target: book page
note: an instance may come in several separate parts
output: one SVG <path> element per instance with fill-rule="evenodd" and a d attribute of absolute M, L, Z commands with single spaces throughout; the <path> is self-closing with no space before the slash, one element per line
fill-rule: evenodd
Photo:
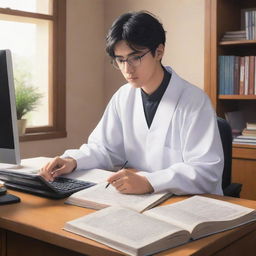
<path fill-rule="evenodd" d="M 66 202 L 67 203 L 73 204 L 81 206 L 95 209 L 99 209 L 103 208 L 107 206 L 120 206 L 132 209 L 140 212 L 144 210 L 149 207 L 151 207 L 157 203 L 171 196 L 169 195 L 171 194 L 163 193 L 148 194 L 138 195 L 122 194 L 119 192 L 111 185 L 107 188 L 106 187 L 107 181 L 81 191 L 75 193 L 68 198 Z"/>
<path fill-rule="evenodd" d="M 154 208 L 145 212 L 144 214 L 172 223 L 181 227 L 187 230 L 191 233 L 200 223 L 214 223 L 213 225 L 209 224 L 206 229 L 207 234 L 215 232 L 218 232 L 218 229 L 224 229 L 231 225 L 231 226 L 239 224 L 237 223 L 226 223 L 226 227 L 222 222 L 237 220 L 241 217 L 245 216 L 251 213 L 255 214 L 254 215 L 254 219 L 256 219 L 256 214 L 254 209 L 249 208 L 227 202 L 215 199 L 199 196 L 195 196 L 176 203 L 164 206 Z M 249 220 L 245 219 L 244 221 L 246 222 Z"/>
<path fill-rule="evenodd" d="M 5 170 L 11 171 L 28 174 L 37 174 L 43 166 L 50 162 L 52 159 L 53 158 L 45 157 L 37 157 L 33 158 L 22 159 L 20 165 L 18 165 L 2 164 L 0 164 L 0 169 Z"/>
<path fill-rule="evenodd" d="M 81 180 L 86 181 L 97 183 L 106 182 L 107 179 L 112 175 L 113 175 L 113 172 L 100 169 L 92 169 L 90 170 L 76 170 L 73 172 L 69 174 L 64 176 L 65 177 Z"/>
<path fill-rule="evenodd" d="M 167 243 L 168 248 L 187 242 L 190 238 L 190 234 L 178 227 L 144 215 L 131 210 L 119 207 L 109 207 L 107 208 L 96 212 L 72 221 L 66 223 L 64 229 L 68 230 L 93 239 L 115 248 L 131 254 L 136 254 L 144 247 L 162 239 L 167 237 L 168 241 Z M 151 253 L 157 250 L 163 249 L 163 243 L 159 242 L 160 246 L 155 245 L 149 252 Z"/>

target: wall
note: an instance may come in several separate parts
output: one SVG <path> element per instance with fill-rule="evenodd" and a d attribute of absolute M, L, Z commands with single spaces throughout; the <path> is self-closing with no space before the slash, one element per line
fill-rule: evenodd
<path fill-rule="evenodd" d="M 99 120 L 105 105 L 115 90 L 116 90 L 125 82 L 119 71 L 113 69 L 105 53 L 105 35 L 107 30 L 115 18 L 124 12 L 145 9 L 153 13 L 158 16 L 164 25 L 167 35 L 167 41 L 163 63 L 170 65 L 174 68 L 177 73 L 187 80 L 203 88 L 204 72 L 204 0 L 98 0 L 67 0 L 67 118 L 67 128 L 68 138 L 21 143 L 21 152 L 22 158 L 40 156 L 53 156 L 61 154 L 65 149 L 79 147 L 83 141 L 86 141 L 89 134 Z"/>
<path fill-rule="evenodd" d="M 151 12 L 158 17 L 163 24 L 166 31 L 166 40 L 165 55 L 163 59 L 163 64 L 172 66 L 177 73 L 190 82 L 202 88 L 203 88 L 204 75 L 204 0 L 138 0 L 127 0 L 123 1 L 117 0 L 109 0 L 104 2 L 105 18 L 105 32 L 109 28 L 116 17 L 125 12 L 132 11 L 146 10 Z M 108 101 L 114 91 L 118 89 L 124 80 L 118 71 L 113 69 L 106 59 L 105 78 L 105 100 Z"/>
<path fill-rule="evenodd" d="M 79 147 L 83 141 L 86 141 L 88 135 L 97 123 L 102 113 L 103 105 L 103 90 L 104 68 L 104 19 L 103 0 L 67 0 L 67 53 L 66 97 L 67 129 L 68 137 L 59 139 L 28 142 L 21 142 L 21 157 L 24 158 L 38 156 L 53 156 L 62 154 L 65 149 Z"/>

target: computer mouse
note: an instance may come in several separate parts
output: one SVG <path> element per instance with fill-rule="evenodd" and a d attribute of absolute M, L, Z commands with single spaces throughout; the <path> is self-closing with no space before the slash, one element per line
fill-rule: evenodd
<path fill-rule="evenodd" d="M 6 187 L 2 186 L 1 188 L 0 186 L 0 195 L 4 195 L 5 194 L 7 190 Z"/>

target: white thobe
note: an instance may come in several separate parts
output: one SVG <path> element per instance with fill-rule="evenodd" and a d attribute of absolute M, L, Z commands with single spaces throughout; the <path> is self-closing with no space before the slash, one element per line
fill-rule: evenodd
<path fill-rule="evenodd" d="M 171 72 L 172 76 L 168 86 L 159 104 L 150 128 L 148 128 L 144 112 L 142 98 L 140 89 L 132 87 L 129 83 L 121 87 L 112 97 L 99 123 L 89 137 L 87 144 L 83 144 L 79 149 L 67 150 L 62 157 L 73 157 L 77 162 L 77 169 L 90 169 L 95 168 L 112 169 L 116 166 L 121 165 L 127 160 L 129 167 L 139 170 L 139 174 L 147 177 L 155 192 L 162 191 L 169 191 L 179 195 L 205 193 L 223 194 L 221 186 L 223 166 L 223 152 L 215 114 L 208 97 L 202 90 L 179 77 L 170 67 L 166 67 L 167 71 Z"/>

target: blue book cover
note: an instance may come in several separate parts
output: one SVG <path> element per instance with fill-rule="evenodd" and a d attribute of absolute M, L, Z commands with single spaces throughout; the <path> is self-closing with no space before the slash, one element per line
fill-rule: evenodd
<path fill-rule="evenodd" d="M 224 94 L 224 57 L 226 56 L 220 55 L 218 58 L 219 75 L 219 91 L 218 93 L 219 95 Z"/>
<path fill-rule="evenodd" d="M 223 94 L 226 94 L 224 95 L 228 94 L 229 77 L 229 56 L 225 56 L 224 65 L 225 65 L 224 70 L 224 87 Z"/>
<path fill-rule="evenodd" d="M 229 66 L 230 64 L 229 69 L 230 69 L 229 76 L 229 87 L 228 94 L 229 94 L 233 95 L 234 93 L 234 76 L 235 60 L 235 56 L 230 56 L 230 62 Z"/>

